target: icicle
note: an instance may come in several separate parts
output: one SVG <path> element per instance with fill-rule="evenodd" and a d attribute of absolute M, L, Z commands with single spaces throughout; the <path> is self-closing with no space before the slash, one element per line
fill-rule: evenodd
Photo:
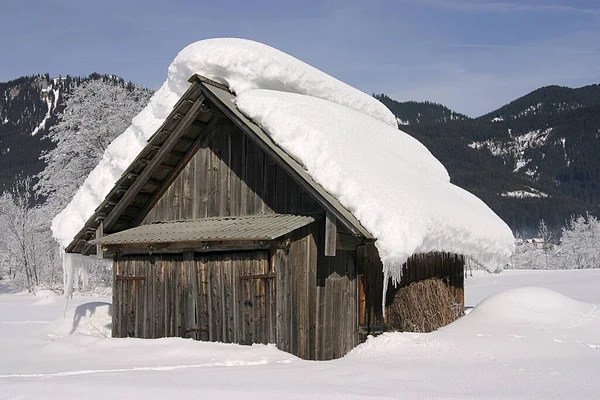
<path fill-rule="evenodd" d="M 383 267 L 383 286 L 382 305 L 382 309 L 384 320 L 386 317 L 386 302 L 387 290 L 390 278 L 391 278 L 393 287 L 397 287 L 400 282 L 402 278 L 402 273 L 403 269 L 402 267 L 404 263 L 398 265 L 398 264 L 384 260 L 382 261 Z"/>
<path fill-rule="evenodd" d="M 384 267 L 383 268 L 383 285 L 382 306 L 382 312 L 384 320 L 386 319 L 386 299 L 387 291 L 389 276 L 389 270 L 387 266 L 387 263 L 383 263 Z"/>
<path fill-rule="evenodd" d="M 63 316 L 65 316 L 69 301 L 70 298 L 72 298 L 73 290 L 74 283 L 75 255 L 71 253 L 66 253 L 62 252 L 63 268 L 63 280 L 65 300 L 65 304 L 63 312 Z"/>

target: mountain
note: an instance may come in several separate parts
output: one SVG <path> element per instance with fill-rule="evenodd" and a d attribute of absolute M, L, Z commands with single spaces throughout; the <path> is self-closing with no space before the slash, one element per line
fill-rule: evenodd
<path fill-rule="evenodd" d="M 412 101 L 402 102 L 398 102 L 383 94 L 374 94 L 375 97 L 389 108 L 395 114 L 399 126 L 420 124 L 443 123 L 456 120 L 464 120 L 469 118 L 467 116 L 456 112 L 440 104 L 431 102 L 418 102 Z"/>
<path fill-rule="evenodd" d="M 44 134 L 56 121 L 56 117 L 62 108 L 62 96 L 69 84 L 61 79 L 50 79 L 47 74 L 23 77 L 4 83 L 0 83 L 0 192 L 11 186 L 15 178 L 19 175 L 29 176 L 38 173 L 43 167 L 43 163 L 39 159 L 41 152 L 48 149 L 49 143 L 41 139 Z"/>
<path fill-rule="evenodd" d="M 540 88 L 496 110 L 477 118 L 470 118 L 440 104 L 429 102 L 398 102 L 383 94 L 374 95 L 395 114 L 401 129 L 417 138 L 446 166 L 453 182 L 480 197 L 516 231 L 534 232 L 540 219 L 544 219 L 549 227 L 558 230 L 570 215 L 590 212 L 600 216 L 600 84 L 574 89 L 554 85 Z M 58 123 L 58 115 L 64 111 L 66 101 L 74 88 L 91 79 L 99 79 L 119 85 L 132 85 L 115 76 L 94 74 L 87 77 L 65 77 L 51 78 L 48 74 L 23 77 L 0 84 L 0 192 L 12 186 L 18 176 L 35 176 L 46 166 L 39 158 L 42 153 L 53 148 L 55 144 L 46 138 L 48 131 Z"/>
<path fill-rule="evenodd" d="M 397 102 L 384 95 L 375 96 L 392 110 L 399 120 L 409 122 L 400 128 L 417 138 L 446 166 L 453 182 L 479 196 L 515 230 L 533 232 L 542 217 L 554 230 L 560 228 L 571 214 L 589 212 L 598 215 L 600 210 L 600 84 L 574 89 L 557 86 L 549 86 L 538 89 L 496 110 L 477 118 L 468 118 L 441 105 L 430 103 Z"/>
<path fill-rule="evenodd" d="M 58 116 L 65 110 L 65 103 L 74 88 L 89 80 L 96 79 L 118 85 L 133 85 L 116 76 L 110 75 L 102 75 L 95 73 L 85 77 L 75 77 L 71 76 L 52 78 L 47 74 L 21 77 L 7 82 L 0 82 L 0 193 L 11 187 L 19 176 L 34 176 L 43 170 L 45 163 L 40 160 L 40 155 L 56 145 L 46 137 L 51 128 L 58 123 Z"/>

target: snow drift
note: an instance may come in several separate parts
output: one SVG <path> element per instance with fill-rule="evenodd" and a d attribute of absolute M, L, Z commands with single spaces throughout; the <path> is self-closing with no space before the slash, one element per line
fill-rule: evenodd
<path fill-rule="evenodd" d="M 53 221 L 52 229 L 56 237 L 65 247 L 82 227 L 129 164 L 168 115 L 172 107 L 189 86 L 188 78 L 196 73 L 226 84 L 237 96 L 237 107 L 258 124 L 283 148 L 304 165 L 311 176 L 353 213 L 365 228 L 375 236 L 387 276 L 399 280 L 402 265 L 411 254 L 433 251 L 446 251 L 471 256 L 491 270 L 501 269 L 512 252 L 514 239 L 508 226 L 476 197 L 450 183 L 447 171 L 422 144 L 397 128 L 394 115 L 379 101 L 282 52 L 262 44 L 240 39 L 211 39 L 192 44 L 180 52 L 169 68 L 168 78 L 143 111 L 133 119 L 132 125 L 108 147 L 101 162 L 92 172 L 71 202 Z"/>

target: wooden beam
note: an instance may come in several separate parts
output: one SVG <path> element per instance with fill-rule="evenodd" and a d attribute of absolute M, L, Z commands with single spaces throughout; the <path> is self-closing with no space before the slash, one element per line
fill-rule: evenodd
<path fill-rule="evenodd" d="M 325 221 L 325 256 L 336 256 L 337 240 L 337 234 L 336 217 L 331 213 L 327 211 Z"/>
<path fill-rule="evenodd" d="M 171 151 L 181 136 L 183 136 L 195 119 L 205 98 L 203 95 L 200 95 L 189 111 L 181 121 L 153 158 L 142 171 L 137 179 L 133 183 L 121 199 L 111 211 L 104 221 L 104 228 L 109 230 L 111 225 L 118 219 L 120 215 L 131 202 L 150 177 L 155 167 L 161 164 L 166 155 Z"/>
<path fill-rule="evenodd" d="M 106 244 L 102 245 L 102 249 L 105 254 L 154 254 L 177 253 L 182 253 L 186 251 L 203 252 L 201 253 L 240 250 L 261 250 L 268 249 L 270 243 L 263 241 L 251 241 L 245 240 L 243 241 L 215 241 L 193 242 L 155 243 L 110 244 Z"/>

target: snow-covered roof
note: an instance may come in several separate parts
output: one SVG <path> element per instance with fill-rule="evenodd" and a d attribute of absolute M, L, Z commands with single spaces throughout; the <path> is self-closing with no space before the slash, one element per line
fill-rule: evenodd
<path fill-rule="evenodd" d="M 370 96 L 284 53 L 262 44 L 240 39 L 212 39 L 195 43 L 182 50 L 170 66 L 168 79 L 152 98 L 149 104 L 133 121 L 132 125 L 108 147 L 101 162 L 92 172 L 71 202 L 53 221 L 53 234 L 65 247 L 82 227 L 124 171 L 169 114 L 173 106 L 189 86 L 188 78 L 197 73 L 227 85 L 236 95 L 236 107 L 262 128 L 278 145 L 303 165 L 310 176 L 354 215 L 374 237 L 387 274 L 399 280 L 402 264 L 413 254 L 434 251 L 445 251 L 471 256 L 491 270 L 500 269 L 513 251 L 514 239 L 508 226 L 479 199 L 451 183 L 447 171 L 419 141 L 397 129 L 395 117 L 383 104 Z"/>

